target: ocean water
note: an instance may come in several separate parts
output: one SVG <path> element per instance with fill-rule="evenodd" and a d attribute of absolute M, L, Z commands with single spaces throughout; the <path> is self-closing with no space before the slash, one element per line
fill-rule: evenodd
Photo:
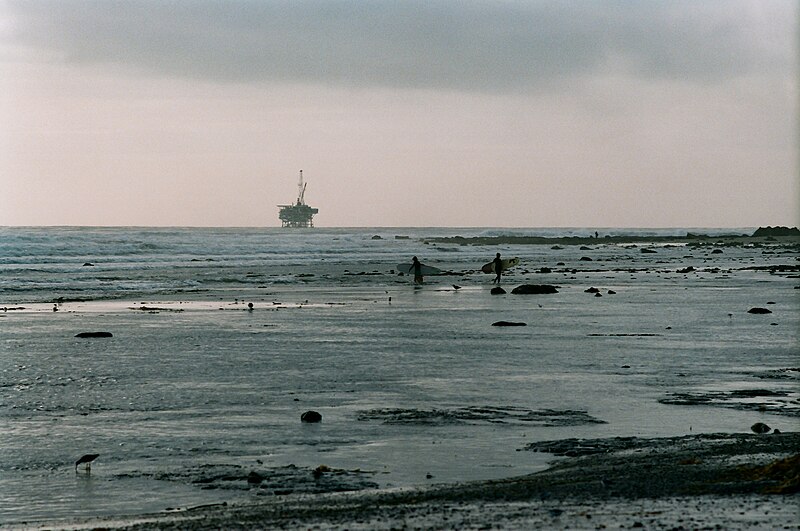
<path fill-rule="evenodd" d="M 597 229 L 602 237 L 588 245 L 458 245 L 429 240 L 449 236 L 588 236 L 596 229 L 364 229 L 0 228 L 0 524 L 186 509 L 205 504 L 354 489 L 394 488 L 515 476 L 543 469 L 552 457 L 524 450 L 529 442 L 573 437 L 668 436 L 707 432 L 744 432 L 757 421 L 788 432 L 800 428 L 798 336 L 800 311 L 799 247 L 776 243 L 723 246 L 713 238 L 701 245 L 605 242 L 603 235 L 746 234 L 754 229 Z M 492 277 L 479 271 L 498 252 L 522 261 L 502 279 L 507 295 L 490 295 Z M 418 287 L 396 268 L 414 256 L 444 271 Z M 558 294 L 511 295 L 511 288 L 521 284 L 557 285 Z M 90 472 L 73 466 L 79 456 L 100 453 Z M 308 409 L 322 413 L 321 424 L 302 423 L 299 416 Z M 76 333 L 110 331 L 112 338 L 76 339 Z M 527 323 L 524 327 L 493 327 L 500 320 Z M 751 307 L 770 308 L 770 315 L 747 314 Z"/>

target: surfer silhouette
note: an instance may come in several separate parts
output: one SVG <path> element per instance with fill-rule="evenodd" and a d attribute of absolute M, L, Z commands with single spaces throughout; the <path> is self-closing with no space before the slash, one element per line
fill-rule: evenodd
<path fill-rule="evenodd" d="M 492 282 L 499 284 L 501 280 L 501 275 L 503 266 L 500 253 L 497 253 L 495 258 L 492 263 L 493 264 L 493 268 L 496 273 L 496 277 Z"/>
<path fill-rule="evenodd" d="M 412 257 L 412 264 L 409 269 L 409 273 L 413 268 L 414 274 L 414 284 L 423 284 L 422 265 L 416 256 Z"/>

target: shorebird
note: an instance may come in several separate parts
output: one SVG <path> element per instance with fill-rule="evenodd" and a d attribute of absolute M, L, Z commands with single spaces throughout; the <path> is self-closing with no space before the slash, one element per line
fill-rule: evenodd
<path fill-rule="evenodd" d="M 91 468 L 91 464 L 100 454 L 85 454 L 78 459 L 75 464 L 75 471 L 77 472 L 78 465 L 85 464 L 85 470 L 90 472 Z"/>

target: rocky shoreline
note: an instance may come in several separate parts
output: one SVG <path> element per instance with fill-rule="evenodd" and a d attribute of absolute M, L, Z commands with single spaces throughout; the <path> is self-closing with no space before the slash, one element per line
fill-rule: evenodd
<path fill-rule="evenodd" d="M 764 434 L 703 434 L 666 438 L 643 438 L 629 437 L 589 440 L 571 439 L 533 443 L 523 450 L 568 455 L 543 472 L 515 478 L 413 489 L 305 496 L 286 496 L 255 504 L 201 506 L 167 513 L 122 519 L 103 519 L 42 525 L 47 528 L 164 529 L 288 529 L 305 528 L 328 529 L 389 529 L 410 528 L 439 529 L 554 528 L 602 529 L 607 527 L 728 528 L 748 527 L 797 529 L 800 493 L 800 432 Z"/>
<path fill-rule="evenodd" d="M 505 235 L 497 236 L 464 237 L 460 236 L 425 238 L 424 243 L 467 245 L 551 245 L 636 244 L 650 243 L 667 244 L 686 244 L 692 246 L 704 246 L 708 245 L 729 246 L 751 245 L 756 247 L 768 244 L 779 244 L 791 246 L 800 245 L 800 229 L 793 227 L 761 227 L 752 234 L 735 234 L 711 235 L 688 233 L 684 235 L 657 236 L 617 235 L 578 236 L 558 237 Z"/>

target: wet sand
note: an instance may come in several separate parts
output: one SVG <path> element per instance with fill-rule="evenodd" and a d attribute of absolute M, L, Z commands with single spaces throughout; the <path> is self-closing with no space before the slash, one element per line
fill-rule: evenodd
<path fill-rule="evenodd" d="M 587 440 L 572 439 L 534 443 L 520 451 L 543 451 L 568 456 L 541 473 L 508 479 L 434 486 L 426 488 L 343 493 L 312 496 L 282 496 L 262 503 L 203 506 L 137 517 L 47 523 L 46 528 L 169 529 L 500 529 L 568 528 L 573 529 L 633 528 L 708 529 L 799 529 L 800 521 L 800 432 L 765 434 L 704 434 L 666 438 L 643 438 L 629 437 Z"/>

